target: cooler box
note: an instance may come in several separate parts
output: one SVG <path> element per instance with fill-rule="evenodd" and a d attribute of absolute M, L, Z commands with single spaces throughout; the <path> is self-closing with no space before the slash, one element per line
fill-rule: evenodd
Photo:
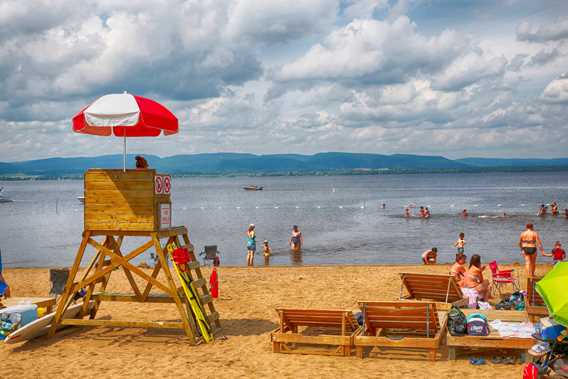
<path fill-rule="evenodd" d="M 37 313 L 37 305 L 33 304 L 20 304 L 5 308 L 0 310 L 0 315 L 6 315 L 12 320 L 14 319 L 12 315 L 19 314 L 20 316 L 20 327 L 24 326 L 34 321 L 38 318 Z"/>

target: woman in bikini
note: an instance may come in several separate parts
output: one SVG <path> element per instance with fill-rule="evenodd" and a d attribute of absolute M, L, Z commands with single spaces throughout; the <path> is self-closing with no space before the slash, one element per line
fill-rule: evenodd
<path fill-rule="evenodd" d="M 484 280 L 483 273 L 486 267 L 481 265 L 481 258 L 479 254 L 475 254 L 471 256 L 469 268 L 465 274 L 463 280 L 463 287 L 473 289 L 479 294 L 479 299 L 483 301 L 489 300 L 490 296 L 490 288 L 488 280 Z"/>
<path fill-rule="evenodd" d="M 293 225 L 292 232 L 289 243 L 291 248 L 293 252 L 300 252 L 303 244 L 303 236 L 297 225 Z"/>
<path fill-rule="evenodd" d="M 532 223 L 526 224 L 526 230 L 520 234 L 519 246 L 521 250 L 521 253 L 524 257 L 525 261 L 525 265 L 526 275 L 529 277 L 533 277 L 535 272 L 537 252 L 537 248 L 540 249 L 542 255 L 544 256 L 544 251 L 542 243 L 539 234 L 533 230 L 534 227 Z"/>

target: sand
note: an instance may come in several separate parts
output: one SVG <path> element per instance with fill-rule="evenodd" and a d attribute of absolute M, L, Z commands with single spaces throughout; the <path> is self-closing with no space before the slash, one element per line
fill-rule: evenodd
<path fill-rule="evenodd" d="M 196 346 L 189 345 L 178 331 L 166 332 L 135 329 L 85 328 L 70 329 L 49 340 L 41 339 L 14 345 L 0 344 L 0 377 L 7 378 L 89 378 L 110 377 L 132 378 L 151 377 L 248 378 L 264 377 L 291 378 L 421 378 L 429 376 L 440 378 L 487 378 L 520 376 L 522 365 L 497 365 L 471 366 L 465 357 L 453 361 L 423 362 L 372 358 L 307 356 L 272 353 L 269 334 L 277 327 L 276 306 L 341 308 L 356 309 L 356 300 L 392 300 L 398 298 L 401 283 L 396 274 L 404 271 L 443 273 L 449 272 L 449 265 L 430 266 L 350 266 L 219 268 L 221 296 L 216 303 L 227 339 Z M 104 303 L 96 318 L 152 320 L 176 320 L 176 308 L 169 304 Z M 4 274 L 12 288 L 13 296 L 45 296 L 49 289 L 48 269 L 7 269 Z M 110 291 L 128 291 L 128 283 L 122 272 L 114 271 L 109 286 Z M 549 267 L 539 266 L 539 272 L 545 272 Z M 522 273 L 523 267 L 518 265 L 512 267 Z"/>

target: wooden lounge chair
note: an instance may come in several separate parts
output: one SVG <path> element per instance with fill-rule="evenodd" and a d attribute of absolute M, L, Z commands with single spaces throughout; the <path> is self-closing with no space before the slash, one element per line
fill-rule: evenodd
<path fill-rule="evenodd" d="M 534 277 L 527 277 L 527 295 L 525 303 L 527 313 L 532 322 L 539 318 L 548 316 L 549 313 L 543 300 L 535 289 L 535 284 L 542 278 Z"/>
<path fill-rule="evenodd" d="M 454 277 L 450 275 L 436 274 L 400 273 L 401 280 L 400 299 L 429 300 L 446 303 L 450 303 L 458 305 L 464 305 L 468 303 Z M 407 295 L 403 297 L 404 289 L 406 289 Z"/>
<path fill-rule="evenodd" d="M 398 302 L 358 302 L 363 312 L 364 320 L 363 326 L 359 328 L 354 338 L 354 343 L 358 357 L 363 358 L 368 349 L 370 353 L 377 352 L 382 356 L 388 358 L 425 358 L 436 361 L 441 341 L 445 333 L 447 321 L 447 316 L 445 312 L 438 312 L 434 302 L 422 302 L 400 301 Z M 394 352 L 394 356 L 390 353 Z"/>
<path fill-rule="evenodd" d="M 301 309 L 282 309 L 276 309 L 279 315 L 280 327 L 271 333 L 273 352 L 307 354 L 349 356 L 351 353 L 352 339 L 359 326 L 351 311 L 345 310 Z"/>

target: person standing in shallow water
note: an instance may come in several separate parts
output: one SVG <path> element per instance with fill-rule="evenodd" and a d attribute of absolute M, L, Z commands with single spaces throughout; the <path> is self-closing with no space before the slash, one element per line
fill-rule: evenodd
<path fill-rule="evenodd" d="M 292 229 L 292 233 L 289 241 L 292 251 L 297 252 L 301 251 L 303 244 L 303 236 L 297 225 L 293 225 Z"/>
<path fill-rule="evenodd" d="M 534 232 L 534 227 L 532 223 L 526 224 L 526 230 L 521 233 L 519 241 L 519 246 L 521 250 L 521 253 L 524 257 L 525 261 L 525 265 L 526 275 L 529 277 L 533 277 L 535 272 L 536 264 L 537 252 L 537 248 L 540 249 L 542 255 L 545 256 L 543 245 L 539 235 L 535 230 Z"/>
<path fill-rule="evenodd" d="M 254 262 L 254 257 L 256 250 L 256 239 L 255 226 L 254 224 L 250 224 L 247 230 L 247 265 L 249 266 L 253 266 Z"/>

